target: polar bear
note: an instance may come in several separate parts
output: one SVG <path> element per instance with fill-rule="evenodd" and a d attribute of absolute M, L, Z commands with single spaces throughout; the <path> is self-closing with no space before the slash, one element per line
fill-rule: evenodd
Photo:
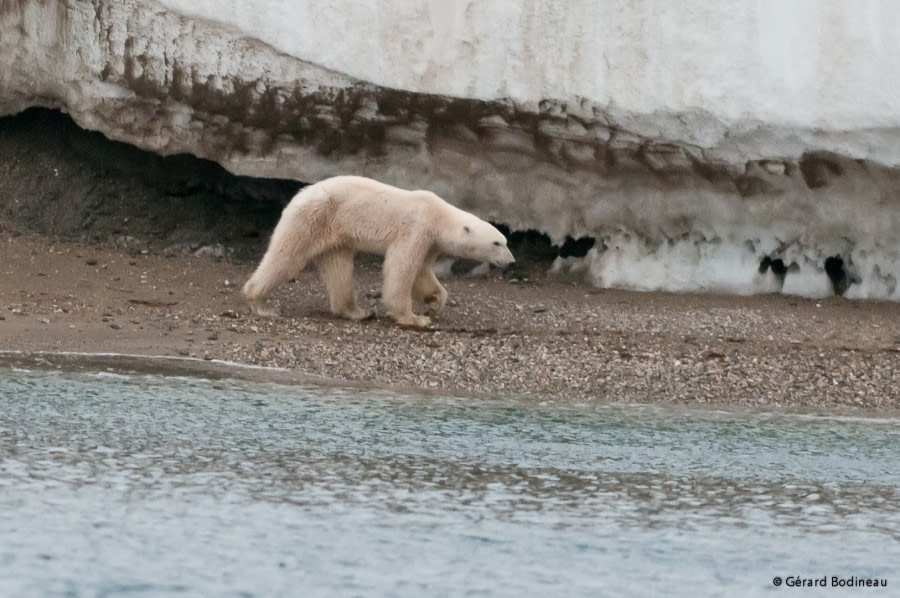
<path fill-rule="evenodd" d="M 351 320 L 367 319 L 372 313 L 358 306 L 353 280 L 353 262 L 356 251 L 384 255 L 382 300 L 389 313 L 399 324 L 422 327 L 430 324 L 430 317 L 412 312 L 413 297 L 425 302 L 427 314 L 434 315 L 444 307 L 448 293 L 434 275 L 432 267 L 436 259 L 443 254 L 480 261 L 503 267 L 515 261 L 501 232 L 485 221 L 448 203 L 430 191 L 407 191 L 360 176 L 337 176 L 304 188 L 285 208 L 259 266 L 242 289 L 256 315 L 275 316 L 278 312 L 266 303 L 266 298 L 276 286 L 296 275 L 310 260 L 314 261 L 326 286 L 332 313 Z"/>

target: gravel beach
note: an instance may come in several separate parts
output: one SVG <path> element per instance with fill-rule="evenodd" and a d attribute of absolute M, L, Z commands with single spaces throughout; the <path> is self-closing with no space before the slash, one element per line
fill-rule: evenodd
<path fill-rule="evenodd" d="M 167 255 L 157 251 L 4 234 L 0 248 L 0 348 L 7 352 L 1 359 L 21 363 L 36 352 L 106 352 L 196 358 L 284 368 L 298 381 L 330 381 L 338 384 L 469 395 L 508 395 L 560 400 L 702 405 L 837 412 L 897 413 L 900 408 L 900 304 L 842 299 L 813 300 L 781 296 L 744 297 L 690 294 L 647 293 L 594 289 L 573 278 L 552 276 L 537 268 L 490 275 L 484 278 L 448 277 L 444 281 L 451 295 L 447 308 L 427 330 L 401 328 L 385 317 L 377 299 L 380 283 L 380 262 L 366 257 L 357 261 L 360 298 L 378 310 L 378 318 L 363 322 L 339 321 L 328 314 L 324 289 L 315 271 L 308 269 L 274 295 L 283 315 L 273 320 L 251 316 L 239 290 L 256 263 L 215 257 L 216 251 Z"/>

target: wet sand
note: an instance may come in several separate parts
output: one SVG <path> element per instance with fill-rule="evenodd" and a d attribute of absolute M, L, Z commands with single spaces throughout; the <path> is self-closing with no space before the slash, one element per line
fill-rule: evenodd
<path fill-rule="evenodd" d="M 427 330 L 401 328 L 385 317 L 377 301 L 380 271 L 378 260 L 359 260 L 359 297 L 378 311 L 378 319 L 351 323 L 329 316 L 323 287 L 314 270 L 307 270 L 275 294 L 283 315 L 275 320 L 251 316 L 239 289 L 256 264 L 252 262 L 128 250 L 119 247 L 4 234 L 0 239 L 0 351 L 0 362 L 41 365 L 36 353 L 76 352 L 168 356 L 180 359 L 149 367 L 246 376 L 283 382 L 316 382 L 468 395 L 510 395 L 578 401 L 634 402 L 839 412 L 896 413 L 900 410 L 900 304 L 832 298 L 820 301 L 780 296 L 743 297 L 695 294 L 647 293 L 594 289 L 573 278 L 552 276 L 533 268 L 524 280 L 499 272 L 483 278 L 450 277 L 444 281 L 451 295 L 447 308 Z M 282 372 L 228 370 L 217 364 L 196 368 L 190 358 L 207 361 L 218 360 L 286 369 Z M 134 368 L 136 364 L 103 358 L 93 365 Z"/>

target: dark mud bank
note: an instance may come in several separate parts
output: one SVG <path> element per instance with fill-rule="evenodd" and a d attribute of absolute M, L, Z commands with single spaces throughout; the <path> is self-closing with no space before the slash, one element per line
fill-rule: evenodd
<path fill-rule="evenodd" d="M 164 157 L 80 128 L 64 113 L 44 109 L 32 109 L 0 120 L 0 228 L 14 234 L 27 232 L 98 241 L 113 241 L 136 249 L 148 244 L 173 251 L 191 251 L 210 244 L 220 244 L 242 254 L 257 251 L 272 229 L 282 208 L 304 184 L 298 181 L 235 176 L 216 163 L 185 154 Z"/>
<path fill-rule="evenodd" d="M 0 118 L 0 230 L 13 234 L 34 233 L 99 242 L 112 242 L 134 252 L 150 248 L 170 253 L 189 253 L 209 247 L 208 251 L 242 259 L 255 259 L 260 254 L 285 205 L 306 183 L 299 181 L 233 175 L 217 163 L 188 154 L 163 156 L 109 139 L 100 133 L 84 130 L 60 111 L 33 108 L 14 116 Z M 531 266 L 546 267 L 557 257 L 583 257 L 594 244 L 593 238 L 569 239 L 561 245 L 554 245 L 546 234 L 537 230 L 515 231 L 498 222 L 517 257 Z M 453 269 L 460 274 L 474 267 L 475 263 L 461 262 Z"/>

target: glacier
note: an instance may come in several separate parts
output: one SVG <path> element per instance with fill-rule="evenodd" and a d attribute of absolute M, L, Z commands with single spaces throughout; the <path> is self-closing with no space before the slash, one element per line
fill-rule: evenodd
<path fill-rule="evenodd" d="M 315 181 L 336 174 L 358 173 L 408 188 L 427 188 L 491 221 L 547 233 L 554 241 L 589 236 L 598 241 L 583 259 L 558 261 L 555 270 L 579 269 L 597 286 L 652 290 L 768 293 L 900 300 L 900 80 L 899 7 L 883 1 L 801 0 L 697 0 L 687 4 L 645 0 L 514 1 L 288 0 L 58 0 L 4 0 L 0 2 L 0 116 L 35 106 L 64 109 L 83 127 L 161 154 L 185 152 L 217 161 L 236 174 Z"/>

